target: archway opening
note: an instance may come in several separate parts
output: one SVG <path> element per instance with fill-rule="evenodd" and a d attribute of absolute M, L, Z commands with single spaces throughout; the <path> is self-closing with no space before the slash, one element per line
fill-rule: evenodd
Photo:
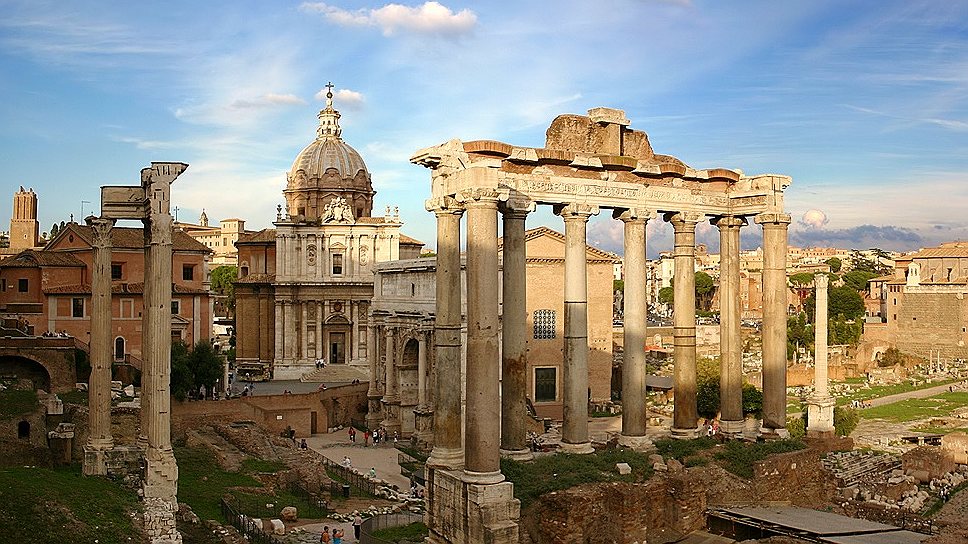
<path fill-rule="evenodd" d="M 29 440 L 30 436 L 30 423 L 26 420 L 18 422 L 18 439 Z"/>
<path fill-rule="evenodd" d="M 20 380 L 29 380 L 31 389 L 35 390 L 40 389 L 46 391 L 51 391 L 51 377 L 49 372 L 45 366 L 34 360 L 20 356 L 12 356 L 6 355 L 0 357 L 0 375 L 14 377 Z"/>

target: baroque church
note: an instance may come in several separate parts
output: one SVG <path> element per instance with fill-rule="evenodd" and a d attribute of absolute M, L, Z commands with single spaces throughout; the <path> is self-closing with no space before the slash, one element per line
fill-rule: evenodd
<path fill-rule="evenodd" d="M 236 368 L 241 379 L 298 379 L 317 368 L 317 362 L 358 368 L 359 372 L 341 374 L 366 379 L 368 364 L 367 325 L 374 285 L 373 265 L 378 262 L 418 258 L 424 244 L 402 234 L 398 210 L 387 207 L 384 217 L 372 216 L 375 195 L 370 175 L 360 153 L 341 139 L 340 113 L 333 108 L 333 92 L 329 84 L 325 108 L 319 112 L 316 138 L 297 155 L 288 174 L 284 195 L 287 207 L 278 206 L 274 228 L 240 234 L 237 242 L 239 277 L 235 287 L 237 347 Z"/>

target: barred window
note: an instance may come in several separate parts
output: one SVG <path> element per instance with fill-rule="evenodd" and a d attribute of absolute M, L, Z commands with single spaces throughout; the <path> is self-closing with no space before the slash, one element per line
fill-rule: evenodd
<path fill-rule="evenodd" d="M 534 368 L 534 396 L 535 402 L 552 402 L 558 399 L 556 393 L 557 385 L 556 377 L 557 373 L 557 369 L 553 367 L 548 367 L 544 368 Z"/>
<path fill-rule="evenodd" d="M 556 311 L 548 309 L 535 310 L 533 315 L 534 331 L 534 339 L 552 339 L 556 338 Z"/>

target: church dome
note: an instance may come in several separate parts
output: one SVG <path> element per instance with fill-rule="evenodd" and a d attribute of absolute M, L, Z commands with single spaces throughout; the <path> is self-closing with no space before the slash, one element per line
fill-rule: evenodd
<path fill-rule="evenodd" d="M 287 176 L 287 186 L 284 192 L 287 203 L 287 211 L 293 221 L 318 221 L 324 217 L 327 205 L 340 199 L 350 210 L 354 218 L 370 217 L 374 192 L 372 188 L 371 177 L 361 156 L 355 149 L 341 139 L 340 113 L 333 108 L 332 84 L 327 84 L 326 107 L 318 113 L 317 137 L 297 155 Z"/>

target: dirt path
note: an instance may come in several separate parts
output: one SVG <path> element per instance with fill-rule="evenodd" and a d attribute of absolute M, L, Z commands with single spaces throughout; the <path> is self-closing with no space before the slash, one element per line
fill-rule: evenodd
<path fill-rule="evenodd" d="M 877 398 L 867 401 L 871 407 L 875 407 L 890 404 L 904 400 L 915 398 L 925 398 L 937 395 L 941 393 L 948 392 L 950 387 L 956 390 L 961 390 L 960 384 L 946 384 L 918 390 L 901 393 Z"/>

